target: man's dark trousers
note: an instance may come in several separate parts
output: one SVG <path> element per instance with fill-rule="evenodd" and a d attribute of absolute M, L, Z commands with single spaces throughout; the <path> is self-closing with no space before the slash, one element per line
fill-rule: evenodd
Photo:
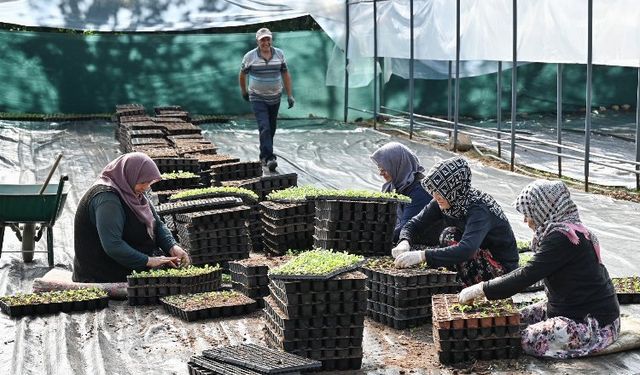
<path fill-rule="evenodd" d="M 280 103 L 272 104 L 268 104 L 262 101 L 252 101 L 251 103 L 252 109 L 254 113 L 258 124 L 260 145 L 260 160 L 264 162 L 276 158 L 273 154 L 273 139 L 276 131 L 277 119 Z"/>

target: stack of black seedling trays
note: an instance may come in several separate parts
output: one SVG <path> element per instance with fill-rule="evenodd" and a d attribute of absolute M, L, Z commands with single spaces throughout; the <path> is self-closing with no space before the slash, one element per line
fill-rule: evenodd
<path fill-rule="evenodd" d="M 261 176 L 263 172 L 261 162 L 257 161 L 249 161 L 245 162 L 238 162 L 221 164 L 211 165 L 211 179 L 212 185 L 219 186 L 222 181 L 241 180 L 257 177 Z"/>
<path fill-rule="evenodd" d="M 188 364 L 190 374 L 202 374 L 247 375 L 269 374 L 290 375 L 300 374 L 318 369 L 323 365 L 318 361 L 312 360 L 288 353 L 253 344 L 244 344 L 231 346 L 221 347 L 203 351 L 202 356 L 193 356 Z M 201 370 L 210 372 L 193 372 Z"/>
<path fill-rule="evenodd" d="M 244 260 L 229 262 L 229 269 L 231 276 L 233 290 L 234 289 L 257 301 L 259 307 L 264 307 L 264 302 L 263 298 L 269 295 L 268 283 L 269 284 L 268 272 L 271 267 L 277 266 L 287 259 L 284 257 L 279 257 L 267 258 L 263 257 L 257 258 L 252 257 Z"/>
<path fill-rule="evenodd" d="M 200 168 L 202 181 L 205 185 L 210 186 L 211 184 L 211 172 L 212 166 L 216 165 L 232 163 L 236 163 L 240 161 L 239 158 L 224 154 L 196 154 L 191 156 L 196 159 L 198 163 Z"/>
<path fill-rule="evenodd" d="M 235 194 L 231 192 L 216 192 L 214 193 L 206 193 L 197 195 L 193 195 L 182 198 L 179 200 L 188 200 L 201 199 L 209 197 L 236 197 L 241 199 L 244 205 L 250 208 L 249 219 L 246 223 L 249 240 L 249 245 L 250 251 L 258 252 L 263 250 L 262 231 L 262 224 L 260 218 L 260 211 L 258 203 L 254 198 L 244 194 Z M 158 201 L 162 203 L 168 201 L 168 197 L 179 192 L 180 191 L 170 191 L 165 194 L 161 192 L 157 194 Z"/>
<path fill-rule="evenodd" d="M 127 276 L 128 285 L 127 290 L 127 294 L 129 305 L 139 305 L 158 304 L 161 297 L 179 294 L 188 294 L 212 291 L 219 289 L 221 282 L 221 269 L 217 268 L 208 273 L 195 276 L 173 277 L 137 277 Z"/>
<path fill-rule="evenodd" d="M 356 271 L 338 275 L 326 280 L 312 279 L 301 279 L 281 280 L 272 278 L 270 284 L 271 296 L 265 298 L 266 328 L 266 341 L 269 346 L 308 358 L 321 361 L 323 365 L 323 371 L 359 369 L 362 363 L 362 343 L 366 305 L 365 275 Z"/>
<path fill-rule="evenodd" d="M 181 213 L 196 212 L 205 211 L 210 209 L 239 206 L 243 203 L 239 198 L 229 197 L 218 197 L 216 198 L 208 198 L 171 202 L 160 204 L 156 209 L 157 213 L 161 216 L 169 228 L 177 233 L 177 229 L 175 215 Z"/>
<path fill-rule="evenodd" d="M 433 295 L 445 293 L 456 293 L 462 289 L 461 284 L 457 281 L 455 272 L 432 269 L 396 269 L 391 267 L 384 269 L 378 269 L 363 266 L 362 271 L 367 277 L 367 315 L 376 321 L 396 329 L 405 329 L 431 323 L 432 310 L 431 299 Z M 393 260 L 389 257 L 391 266 Z"/>
<path fill-rule="evenodd" d="M 503 302 L 509 307 L 509 311 L 501 311 L 496 309 L 480 312 L 469 312 L 455 311 L 454 306 L 458 304 L 457 294 L 440 294 L 432 297 L 433 313 L 433 336 L 440 362 L 448 364 L 478 360 L 514 359 L 519 357 L 522 351 L 520 329 L 520 315 L 510 299 Z"/>
<path fill-rule="evenodd" d="M 176 214 L 175 219 L 180 242 L 189 253 L 193 264 L 213 264 L 218 263 L 226 267 L 228 261 L 248 258 L 249 254 L 248 237 L 246 223 L 249 219 L 250 208 L 241 204 L 240 206 L 221 208 L 198 212 Z"/>
<path fill-rule="evenodd" d="M 278 190 L 283 190 L 287 188 L 297 186 L 297 173 L 291 173 L 289 174 L 275 174 L 246 179 L 247 180 L 228 181 L 222 182 L 222 186 L 231 186 L 244 188 L 255 192 L 259 196 L 259 200 L 263 200 L 272 192 Z"/>
<path fill-rule="evenodd" d="M 217 154 L 217 147 L 212 143 L 191 143 L 183 145 L 176 147 L 176 152 L 181 156 L 188 157 L 192 157 L 197 154 Z"/>
<path fill-rule="evenodd" d="M 146 116 L 146 111 L 143 105 L 137 104 L 120 104 L 116 105 L 116 110 L 114 116 L 112 116 L 113 121 L 117 122 L 121 122 L 122 117 L 127 116 Z"/>
<path fill-rule="evenodd" d="M 397 214 L 396 212 L 397 202 L 393 200 L 374 199 L 326 198 L 320 197 L 316 202 L 316 214 L 314 238 L 314 247 L 337 250 L 367 256 L 386 255 L 392 247 L 393 235 Z"/>
<path fill-rule="evenodd" d="M 191 158 L 186 158 L 174 157 L 170 158 L 164 157 L 156 157 L 152 159 L 158 168 L 161 173 L 170 173 L 176 171 L 180 171 L 198 173 L 200 172 L 200 166 L 197 159 Z"/>
<path fill-rule="evenodd" d="M 315 216 L 315 203 L 312 199 L 307 201 L 293 202 L 288 203 L 284 202 L 265 201 L 260 203 L 263 237 L 263 242 L 266 249 L 270 254 L 282 255 L 290 249 L 311 249 L 313 242 L 313 224 Z"/>

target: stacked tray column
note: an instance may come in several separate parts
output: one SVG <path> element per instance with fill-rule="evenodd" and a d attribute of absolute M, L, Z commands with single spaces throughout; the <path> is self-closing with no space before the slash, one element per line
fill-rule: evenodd
<path fill-rule="evenodd" d="M 359 369 L 362 363 L 362 341 L 366 306 L 365 275 L 359 272 L 350 272 L 325 280 L 302 279 L 298 280 L 282 280 L 272 279 L 270 283 L 271 296 L 265 298 L 266 328 L 266 341 L 269 346 L 308 358 L 321 361 L 325 371 Z"/>
<path fill-rule="evenodd" d="M 310 249 L 313 244 L 314 201 L 306 201 L 298 203 L 281 203 L 269 201 L 260 202 L 264 246 L 270 254 L 284 255 L 288 249 Z"/>

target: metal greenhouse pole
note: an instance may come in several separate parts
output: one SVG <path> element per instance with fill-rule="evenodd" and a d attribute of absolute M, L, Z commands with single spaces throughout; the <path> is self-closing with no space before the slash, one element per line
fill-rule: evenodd
<path fill-rule="evenodd" d="M 635 141 L 636 145 L 636 162 L 640 162 L 640 66 L 638 69 L 638 80 L 637 91 L 636 114 L 636 137 Z M 636 190 L 640 190 L 640 174 L 636 173 Z M 636 171 L 640 170 L 640 165 L 636 164 Z"/>
<path fill-rule="evenodd" d="M 511 106 L 511 129 L 510 160 L 510 170 L 514 172 L 515 166 L 515 133 L 516 119 L 517 97 L 517 0 L 513 0 L 513 19 L 512 23 L 513 27 L 512 63 Z"/>
<path fill-rule="evenodd" d="M 557 144 L 560 145 L 562 144 L 562 131 L 563 109 L 563 64 L 557 64 Z M 558 145 L 557 149 L 558 157 L 558 177 L 561 178 L 562 176 L 562 147 Z"/>
<path fill-rule="evenodd" d="M 452 61 L 448 61 L 448 79 L 447 100 L 447 105 L 448 109 L 447 120 L 450 121 L 452 120 L 452 101 L 451 97 L 452 89 Z"/>
<path fill-rule="evenodd" d="M 588 0 L 588 30 L 587 41 L 588 45 L 587 52 L 586 102 L 585 119 L 584 162 L 584 186 L 585 192 L 589 192 L 589 175 L 590 167 L 589 163 L 590 155 L 590 146 L 591 124 L 592 80 L 592 32 L 593 24 L 592 26 L 593 16 L 592 12 L 593 10 L 593 0 Z"/>
<path fill-rule="evenodd" d="M 456 65 L 455 88 L 455 107 L 454 118 L 453 147 L 453 151 L 456 152 L 458 139 L 457 140 L 458 132 L 459 110 L 459 78 L 460 62 L 460 0 L 456 0 Z"/>
<path fill-rule="evenodd" d="M 349 93 L 348 94 L 349 87 L 349 74 L 348 70 L 349 66 L 349 61 L 348 54 L 349 48 L 350 26 L 350 18 L 349 9 L 350 7 L 349 0 L 345 1 L 346 6 L 345 15 L 346 19 L 345 32 L 345 71 L 344 86 L 345 84 L 344 93 L 344 122 L 346 123 L 348 119 L 348 115 Z"/>
<path fill-rule="evenodd" d="M 500 131 L 501 133 L 502 111 L 502 62 L 498 60 L 497 67 L 497 77 L 496 98 L 497 106 L 496 110 L 497 136 L 498 140 L 497 145 L 498 153 L 498 157 L 501 157 L 501 142 L 500 140 L 501 136 Z"/>
<path fill-rule="evenodd" d="M 410 126 L 409 139 L 412 139 L 413 135 L 414 119 L 414 0 L 410 0 L 410 46 L 409 85 L 409 100 Z"/>
<path fill-rule="evenodd" d="M 373 128 L 376 129 L 377 117 L 377 105 L 378 87 L 377 66 L 378 54 L 377 31 L 377 0 L 373 0 L 373 14 L 374 48 L 374 58 L 373 89 Z"/>

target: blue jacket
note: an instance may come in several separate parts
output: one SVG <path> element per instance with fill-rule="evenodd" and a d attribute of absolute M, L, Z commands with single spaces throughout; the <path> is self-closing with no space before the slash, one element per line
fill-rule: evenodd
<path fill-rule="evenodd" d="M 420 183 L 420 179 L 416 178 L 412 184 L 398 193 L 412 198 L 410 203 L 400 203 L 397 208 L 397 218 L 395 226 L 393 239 L 394 243 L 397 243 L 402 229 L 407 222 L 423 210 L 432 199 L 432 196 L 424 190 Z"/>

